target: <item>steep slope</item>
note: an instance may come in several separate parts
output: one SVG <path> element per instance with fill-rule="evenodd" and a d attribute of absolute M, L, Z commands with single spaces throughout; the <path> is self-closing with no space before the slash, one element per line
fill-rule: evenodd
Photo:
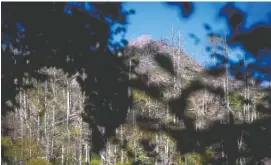
<path fill-rule="evenodd" d="M 127 50 L 128 54 L 133 60 L 137 60 L 139 64 L 136 69 L 136 71 L 142 74 L 147 74 L 151 83 L 164 84 L 170 84 L 170 86 L 164 94 L 166 99 L 170 99 L 175 98 L 182 94 L 182 90 L 186 89 L 190 86 L 192 82 L 197 81 L 210 86 L 211 90 L 220 88 L 222 91 L 226 89 L 226 80 L 225 75 L 217 76 L 216 77 L 205 74 L 205 69 L 196 61 L 186 54 L 181 50 L 183 48 L 178 48 L 170 46 L 166 41 L 162 40 L 155 41 L 151 39 L 151 36 L 143 35 L 132 41 Z M 193 114 L 194 118 L 196 118 L 196 124 L 198 128 L 204 128 L 210 123 L 215 120 L 227 120 L 227 116 L 228 110 L 225 103 L 225 97 L 215 95 L 207 90 L 202 89 L 191 93 L 188 100 L 191 105 L 187 110 Z M 163 70 L 155 60 L 155 56 L 162 54 L 168 57 L 172 60 L 177 75 L 173 76 Z M 228 81 L 228 92 L 238 88 L 241 89 L 241 84 L 240 84 L 230 79 Z M 164 114 L 163 110 L 161 110 L 160 113 Z"/>
<path fill-rule="evenodd" d="M 163 40 L 153 41 L 149 36 L 145 35 L 139 37 L 135 40 L 131 42 L 131 43 L 128 47 L 128 49 L 137 49 L 132 51 L 135 53 L 131 55 L 133 59 L 137 59 L 139 61 L 139 65 L 137 69 L 137 71 L 142 72 L 151 74 L 161 70 L 161 68 L 158 64 L 154 59 L 156 55 L 160 55 L 162 54 L 169 57 L 173 62 L 174 67 L 178 74 L 181 74 L 181 70 L 183 72 L 189 72 L 189 74 L 194 74 L 199 72 L 203 69 L 198 62 L 197 62 L 183 52 L 180 52 L 178 48 L 173 48 L 169 46 L 167 42 Z M 187 76 L 188 74 L 183 73 L 184 76 Z M 155 80 L 157 81 L 160 79 L 156 78 Z"/>

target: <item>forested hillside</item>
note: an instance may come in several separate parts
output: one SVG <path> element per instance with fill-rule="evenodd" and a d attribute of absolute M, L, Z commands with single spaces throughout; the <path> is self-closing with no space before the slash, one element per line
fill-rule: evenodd
<path fill-rule="evenodd" d="M 251 63 L 244 55 L 238 62 L 237 69 L 228 57 L 229 47 L 227 43 L 227 36 L 209 36 L 211 57 L 207 66 L 202 66 L 194 59 L 185 53 L 181 36 L 176 29 L 169 29 L 170 35 L 169 39 L 153 40 L 146 36 L 140 36 L 130 44 L 125 40 L 116 43 L 112 39 L 115 34 L 125 32 L 127 23 L 126 18 L 133 11 L 125 11 L 119 3 L 87 3 L 92 6 L 92 11 L 84 11 L 85 4 L 72 3 L 67 7 L 66 3 L 5 3 L 3 9 L 1 58 L 2 62 L 1 85 L 2 89 L 1 136 L 2 163 L 10 164 L 37 165 L 195 165 L 221 164 L 226 165 L 267 164 L 271 156 L 270 87 L 261 87 L 260 80 L 252 76 Z"/>
<path fill-rule="evenodd" d="M 122 164 L 131 164 L 135 162 L 142 164 L 174 164 L 178 165 L 185 164 L 206 164 L 215 157 L 223 157 L 223 151 L 216 151 L 213 146 L 206 148 L 203 155 L 197 153 L 179 154 L 177 147 L 178 139 L 173 138 L 165 132 L 156 133 L 147 131 L 145 127 L 153 127 L 157 129 L 167 124 L 171 129 L 182 130 L 185 126 L 174 113 L 178 112 L 171 113 L 167 104 L 163 101 L 151 98 L 148 94 L 136 89 L 130 88 L 130 93 L 133 100 L 124 123 L 115 129 L 116 137 L 107 140 L 105 148 L 96 155 L 90 154 L 92 132 L 84 118 L 84 103 L 85 96 L 76 80 L 76 75 L 69 77 L 59 69 L 46 67 L 38 71 L 49 78 L 43 82 L 33 78 L 25 77 L 23 81 L 24 85 L 33 84 L 34 88 L 20 90 L 16 97 L 19 107 L 5 117 L 2 123 L 10 132 L 1 139 L 5 158 L 11 162 L 22 161 L 28 164 L 44 163 L 62 164 Z M 135 69 L 138 73 L 147 75 L 148 83 L 166 85 L 161 94 L 164 100 L 169 100 L 177 96 L 188 87 L 200 79 L 209 84 L 219 87 L 228 92 L 225 97 L 218 97 L 208 92 L 207 88 L 194 92 L 188 99 L 187 109 L 184 115 L 194 122 L 196 129 L 200 130 L 206 128 L 214 121 L 228 122 L 229 110 L 233 112 L 235 120 L 249 123 L 260 117 L 260 113 L 256 112 L 255 106 L 264 95 L 254 84 L 244 86 L 236 81 L 230 80 L 224 75 L 214 78 L 201 75 L 205 69 L 183 52 L 181 44 L 177 47 L 164 41 L 154 41 L 140 36 L 134 43 L 141 42 L 140 47 L 136 44 L 128 45 L 123 54 L 126 58 L 127 64 L 131 67 L 136 63 Z M 166 55 L 173 61 L 176 76 L 172 76 L 157 63 L 155 59 Z M 245 97 L 249 97 L 253 101 L 248 103 L 243 102 Z M 240 149 L 244 149 L 242 138 L 239 142 Z M 130 80 L 138 75 L 129 74 Z M 150 120 L 160 121 L 155 124 L 148 122 Z M 109 121 L 111 116 L 102 116 Z M 100 126 L 102 133 L 104 128 Z M 180 38 L 175 41 L 181 42 Z"/>

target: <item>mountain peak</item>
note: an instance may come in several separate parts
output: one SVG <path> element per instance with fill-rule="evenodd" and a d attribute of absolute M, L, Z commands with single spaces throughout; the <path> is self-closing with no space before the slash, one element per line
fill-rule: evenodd
<path fill-rule="evenodd" d="M 146 45 L 152 42 L 152 38 L 151 35 L 147 35 L 146 34 L 142 35 L 138 37 L 134 40 L 132 41 L 130 45 L 133 46 L 140 48 L 142 48 Z"/>
<path fill-rule="evenodd" d="M 150 63 L 149 63 L 155 54 L 160 53 L 171 56 L 174 64 L 175 65 L 179 64 L 177 63 L 182 63 L 180 67 L 184 69 L 185 68 L 192 68 L 190 69 L 196 72 L 200 72 L 202 69 L 201 65 L 195 60 L 193 59 L 184 52 L 180 52 L 178 48 L 174 47 L 174 48 L 167 43 L 166 40 L 153 40 L 151 35 L 150 35 L 145 34 L 138 37 L 129 44 L 129 47 L 134 47 L 138 49 L 141 49 L 141 51 L 146 52 L 142 54 L 141 60 L 140 60 L 142 65 L 146 63 L 146 67 L 148 68 L 150 67 Z M 179 61 L 181 60 L 182 62 Z"/>

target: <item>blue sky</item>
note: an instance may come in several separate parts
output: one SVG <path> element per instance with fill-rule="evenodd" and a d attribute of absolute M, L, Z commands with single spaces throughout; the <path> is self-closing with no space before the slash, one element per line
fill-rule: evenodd
<path fill-rule="evenodd" d="M 129 23 L 127 32 L 126 37 L 130 42 L 139 36 L 144 34 L 151 35 L 154 40 L 165 38 L 169 39 L 170 33 L 172 26 L 176 31 L 180 31 L 182 36 L 183 44 L 184 49 L 188 55 L 195 59 L 203 65 L 209 58 L 205 51 L 205 47 L 207 43 L 206 32 L 203 25 L 205 22 L 212 26 L 214 31 L 222 32 L 227 30 L 224 20 L 218 18 L 218 9 L 222 7 L 226 3 L 222 2 L 211 3 L 207 2 L 199 2 L 195 3 L 195 9 L 193 14 L 191 18 L 187 19 L 181 18 L 179 15 L 179 10 L 175 7 L 169 6 L 162 2 L 125 2 L 125 8 L 129 9 L 133 9 L 137 12 L 135 14 L 129 17 Z M 246 26 L 250 26 L 254 23 L 258 21 L 269 21 L 271 14 L 271 3 L 250 3 L 240 2 L 235 5 L 248 13 L 248 16 L 246 22 Z M 195 44 L 195 42 L 190 36 L 189 38 L 189 33 L 193 33 L 198 36 L 201 40 L 200 44 Z M 242 52 L 238 49 L 231 51 L 230 56 L 235 59 L 237 53 Z"/>

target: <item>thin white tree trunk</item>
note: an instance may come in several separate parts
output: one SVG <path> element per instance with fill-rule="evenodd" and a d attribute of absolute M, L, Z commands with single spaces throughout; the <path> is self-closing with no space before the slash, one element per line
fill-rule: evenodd
<path fill-rule="evenodd" d="M 184 157 L 185 161 L 185 165 L 188 165 L 188 161 L 187 154 L 185 154 Z"/>
<path fill-rule="evenodd" d="M 50 155 L 49 154 L 49 131 L 46 129 L 48 129 L 47 126 L 47 122 L 49 122 L 47 118 L 49 116 L 48 113 L 47 98 L 48 88 L 48 84 L 46 80 L 45 85 L 45 93 L 44 102 L 45 106 L 44 121 L 44 133 L 46 134 L 44 134 L 46 142 L 45 141 L 46 147 L 46 160 L 49 160 Z"/>
<path fill-rule="evenodd" d="M 32 152 L 31 148 L 32 144 L 31 146 L 32 137 L 31 132 L 32 132 L 31 125 L 29 127 L 29 138 L 30 142 L 29 149 L 29 157 L 31 160 L 32 156 Z"/>
<path fill-rule="evenodd" d="M 62 143 L 61 150 L 61 165 L 64 165 L 64 147 Z"/>
<path fill-rule="evenodd" d="M 55 125 L 55 105 L 57 100 L 56 97 L 56 91 L 55 76 L 55 72 L 53 73 L 54 75 L 52 85 L 53 97 L 53 101 L 52 116 L 51 128 L 52 130 L 51 145 L 51 158 L 53 157 L 54 151 L 54 141 Z"/>
<path fill-rule="evenodd" d="M 167 136 L 166 138 L 166 144 L 165 151 L 166 163 L 168 163 L 169 151 L 169 140 Z"/>
<path fill-rule="evenodd" d="M 107 153 L 107 164 L 110 165 L 111 165 L 111 145 L 109 141 L 106 143 L 108 144 Z"/>
<path fill-rule="evenodd" d="M 225 70 L 226 70 L 224 82 L 225 85 L 224 90 L 225 96 L 225 100 L 226 106 L 228 110 L 228 114 L 230 114 L 231 109 L 230 111 L 229 95 L 229 83 L 228 78 L 229 74 L 228 69 L 228 52 L 227 43 L 226 32 L 224 35 L 224 56 L 226 61 L 225 62 Z"/>
<path fill-rule="evenodd" d="M 120 128 L 121 140 L 121 145 L 125 144 L 122 142 L 124 141 L 123 136 L 123 127 L 121 124 Z M 121 162 L 123 165 L 124 161 L 124 152 L 122 148 L 121 150 Z"/>
<path fill-rule="evenodd" d="M 155 148 L 156 153 L 160 154 L 159 153 L 159 140 L 158 135 L 155 135 L 155 139 L 156 149 Z M 155 165 L 158 165 L 158 161 L 156 157 L 155 160 Z"/>
<path fill-rule="evenodd" d="M 87 158 L 89 158 L 88 153 L 88 144 L 86 142 L 85 147 L 85 163 L 87 164 L 89 159 Z"/>
<path fill-rule="evenodd" d="M 169 140 L 167 136 L 166 138 L 165 151 L 165 160 L 166 164 L 168 161 L 167 158 L 168 160 L 169 150 Z M 169 117 L 168 119 L 169 115 L 169 108 L 167 105 L 167 119 L 166 119 L 168 123 Z"/>
<path fill-rule="evenodd" d="M 37 131 L 37 141 L 40 142 L 40 109 L 38 109 L 37 124 L 38 122 Z M 38 105 L 40 105 L 40 97 L 39 99 L 40 96 L 38 82 L 37 80 L 37 93 L 38 97 L 37 95 L 38 99 L 37 97 L 38 101 Z"/>
<path fill-rule="evenodd" d="M 24 130 L 23 115 L 23 110 L 21 107 L 19 111 L 20 121 L 20 128 L 21 138 L 23 138 L 24 134 Z M 19 106 L 23 105 L 22 104 L 22 95 L 20 90 L 19 95 Z"/>
<path fill-rule="evenodd" d="M 67 88 L 66 92 L 67 90 L 66 99 L 66 108 L 67 106 L 66 111 L 66 121 L 67 131 L 69 131 L 69 127 L 68 129 L 69 124 L 69 120 L 67 119 L 69 119 L 70 109 L 70 93 L 69 88 L 69 84 L 67 81 Z"/>
<path fill-rule="evenodd" d="M 67 81 L 66 96 L 66 126 L 68 141 L 68 145 L 70 142 L 70 136 L 69 123 L 70 107 L 70 90 L 69 86 L 70 88 L 69 84 L 70 86 L 68 79 Z M 68 156 L 70 152 L 69 147 L 70 146 L 67 146 L 66 153 Z M 69 158 L 70 157 L 67 157 L 67 161 Z"/>
<path fill-rule="evenodd" d="M 117 163 L 117 147 L 118 146 L 114 145 L 114 165 Z"/>
<path fill-rule="evenodd" d="M 247 83 L 247 109 L 248 113 L 247 118 L 248 122 L 252 122 L 251 117 L 250 104 L 249 102 L 250 98 L 250 86 L 248 81 Z"/>

